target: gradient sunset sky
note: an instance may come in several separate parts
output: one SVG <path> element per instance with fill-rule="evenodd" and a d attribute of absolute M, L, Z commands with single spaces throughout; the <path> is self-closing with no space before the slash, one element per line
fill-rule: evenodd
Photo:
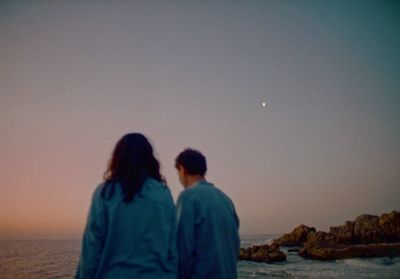
<path fill-rule="evenodd" d="M 1 131 L 0 238 L 81 238 L 93 190 L 99 184 L 115 143 L 126 132 L 141 132 L 151 140 L 175 200 L 182 189 L 173 166 L 176 155 L 186 147 L 198 148 L 207 156 L 209 170 L 207 177 L 232 198 L 241 219 L 241 234 L 284 233 L 302 223 L 324 230 L 366 213 L 379 214 L 400 208 L 400 1 L 153 1 L 0 1 L 0 117 Z"/>

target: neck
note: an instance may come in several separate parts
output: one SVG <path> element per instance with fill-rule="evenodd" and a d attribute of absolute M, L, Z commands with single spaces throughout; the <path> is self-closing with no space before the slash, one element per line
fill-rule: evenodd
<path fill-rule="evenodd" d="M 189 176 L 185 179 L 187 179 L 186 183 L 186 187 L 185 188 L 191 187 L 195 185 L 201 181 L 205 180 L 204 176 L 198 175 L 192 175 L 194 176 Z"/>

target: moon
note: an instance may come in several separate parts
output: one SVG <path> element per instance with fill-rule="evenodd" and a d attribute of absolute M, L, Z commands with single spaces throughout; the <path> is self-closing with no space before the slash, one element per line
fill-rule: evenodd
<path fill-rule="evenodd" d="M 266 107 L 267 103 L 265 102 L 260 103 L 262 104 L 262 107 Z"/>

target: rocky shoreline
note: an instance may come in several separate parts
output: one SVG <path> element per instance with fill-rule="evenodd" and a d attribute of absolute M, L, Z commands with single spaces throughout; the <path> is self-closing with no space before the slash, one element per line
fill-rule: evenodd
<path fill-rule="evenodd" d="M 286 255 L 279 248 L 280 246 L 293 247 L 290 252 L 297 252 L 301 257 L 318 260 L 331 260 L 360 257 L 393 257 L 400 256 L 400 212 L 395 211 L 378 216 L 374 215 L 360 215 L 353 221 L 348 221 L 342 226 L 331 227 L 329 232 L 317 231 L 314 227 L 310 227 L 302 224 L 296 227 L 291 233 L 287 233 L 277 239 L 273 240 L 271 245 L 262 245 L 249 247 L 240 249 L 239 259 L 261 262 L 280 262 L 286 260 Z"/>

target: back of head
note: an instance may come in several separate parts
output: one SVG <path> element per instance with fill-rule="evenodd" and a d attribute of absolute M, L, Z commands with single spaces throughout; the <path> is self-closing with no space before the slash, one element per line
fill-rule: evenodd
<path fill-rule="evenodd" d="M 207 170 L 206 159 L 204 155 L 200 152 L 196 150 L 188 148 L 181 152 L 177 157 L 175 161 L 175 167 L 178 168 L 181 166 L 185 169 L 186 173 L 190 175 L 199 175 L 203 176 L 205 175 Z"/>
<path fill-rule="evenodd" d="M 119 182 L 122 186 L 124 194 L 124 201 L 128 202 L 132 200 L 135 194 L 139 193 L 142 188 L 144 180 L 148 177 L 151 177 L 161 182 L 165 182 L 160 173 L 160 165 L 153 153 L 153 149 L 150 143 L 145 136 L 139 133 L 131 133 L 125 135 L 117 142 L 105 173 L 104 172 L 104 177 L 106 184 L 113 188 L 115 183 Z"/>

